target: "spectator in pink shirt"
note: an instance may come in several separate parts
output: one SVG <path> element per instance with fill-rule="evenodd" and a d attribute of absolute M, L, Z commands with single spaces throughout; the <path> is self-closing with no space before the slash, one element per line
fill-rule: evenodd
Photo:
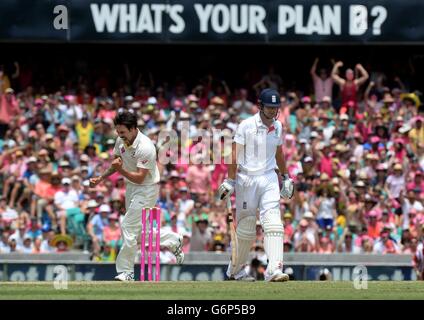
<path fill-rule="evenodd" d="M 316 103 L 321 103 L 324 96 L 332 97 L 333 79 L 329 76 L 328 71 L 324 68 L 319 69 L 319 74 L 317 74 L 317 66 L 320 58 L 316 58 L 311 68 L 310 72 L 314 85 L 314 89 L 315 99 Z"/>
<path fill-rule="evenodd" d="M 103 119 L 114 119 L 116 115 L 116 111 L 114 108 L 113 101 L 110 99 L 106 99 L 103 103 L 103 101 L 99 103 L 100 109 L 100 110 L 97 115 L 98 118 Z"/>
<path fill-rule="evenodd" d="M 321 146 L 322 148 L 321 150 L 317 150 L 316 157 L 318 160 L 319 166 L 319 170 L 321 174 L 327 174 L 330 178 L 333 177 L 333 173 L 332 162 L 333 157 L 331 153 L 330 152 L 330 146 L 329 144 L 325 144 Z"/>
<path fill-rule="evenodd" d="M 197 202 L 198 194 L 205 193 L 210 193 L 211 181 L 211 174 L 207 166 L 200 163 L 199 164 L 191 165 L 189 167 L 187 173 L 186 181 L 193 200 Z M 200 161 L 200 158 L 195 159 Z"/>
<path fill-rule="evenodd" d="M 18 188 L 22 184 L 23 180 L 23 174 L 26 169 L 26 165 L 23 157 L 23 153 L 20 149 L 12 155 L 12 160 L 6 173 L 7 179 L 4 184 L 3 191 L 3 197 L 7 198 L 10 191 L 12 191 L 10 196 L 9 203 L 9 207 L 14 208 L 15 202 L 17 195 Z"/>
<path fill-rule="evenodd" d="M 293 218 L 292 214 L 290 212 L 286 212 L 283 217 L 284 221 L 284 239 L 288 241 L 292 241 L 291 240 L 294 235 L 294 228 L 292 224 Z"/>
<path fill-rule="evenodd" d="M 389 175 L 386 181 L 385 189 L 387 193 L 390 198 L 398 198 L 400 194 L 401 190 L 405 189 L 405 177 L 403 173 L 403 169 L 401 164 L 400 163 L 396 163 L 393 167 L 393 174 Z"/>
<path fill-rule="evenodd" d="M 10 88 L 7 88 L 4 94 L 0 96 L 0 139 L 2 139 L 9 128 L 9 124 L 14 116 L 19 115 L 20 111 L 19 109 L 17 100 L 14 94 L 14 90 Z"/>
<path fill-rule="evenodd" d="M 103 230 L 103 241 L 106 243 L 114 242 L 112 243 L 118 243 L 121 237 L 121 230 L 119 224 L 119 218 L 117 213 L 113 213 L 108 217 L 109 221 L 109 225 L 106 225 Z"/>
<path fill-rule="evenodd" d="M 291 134 L 287 134 L 285 137 L 285 143 L 283 143 L 282 147 L 288 161 L 292 159 L 293 157 L 297 152 L 296 140 L 294 136 Z"/>
<path fill-rule="evenodd" d="M 225 177 L 228 169 L 227 170 L 227 166 L 224 162 L 223 164 L 223 159 L 221 159 L 221 163 L 215 165 L 214 169 L 211 175 L 211 187 L 214 194 L 216 193 L 216 191 L 221 184 Z"/>

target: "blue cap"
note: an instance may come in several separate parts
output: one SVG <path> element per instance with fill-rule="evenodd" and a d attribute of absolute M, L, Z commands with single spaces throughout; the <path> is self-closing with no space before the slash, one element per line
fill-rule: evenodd
<path fill-rule="evenodd" d="M 48 232 L 52 230 L 52 229 L 49 223 L 44 223 L 46 224 L 43 224 L 42 228 L 42 232 Z"/>
<path fill-rule="evenodd" d="M 276 90 L 268 88 L 263 90 L 262 91 L 259 97 L 259 103 L 260 103 L 265 106 L 270 107 L 277 107 L 279 108 L 281 104 L 280 97 L 279 93 Z"/>

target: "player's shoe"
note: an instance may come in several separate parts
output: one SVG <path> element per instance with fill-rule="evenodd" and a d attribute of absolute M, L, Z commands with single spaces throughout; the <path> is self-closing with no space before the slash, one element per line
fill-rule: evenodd
<path fill-rule="evenodd" d="M 265 281 L 272 282 L 284 282 L 289 281 L 289 275 L 285 273 L 284 273 L 279 269 L 278 269 L 274 271 L 272 275 L 267 275 L 269 274 L 265 273 Z"/>
<path fill-rule="evenodd" d="M 176 260 L 177 264 L 181 265 L 183 263 L 184 259 L 184 254 L 182 250 L 183 236 L 181 235 L 179 235 L 178 243 L 176 247 L 174 248 L 172 253 L 173 253 L 176 258 Z"/>
<path fill-rule="evenodd" d="M 246 276 L 238 278 L 237 279 L 233 276 L 231 276 L 225 279 L 225 281 L 235 281 L 250 282 L 254 282 L 257 280 L 254 277 L 247 275 Z"/>
<path fill-rule="evenodd" d="M 227 273 L 227 277 L 223 280 L 228 281 L 236 281 L 249 282 L 253 282 L 257 280 L 253 277 L 247 274 L 245 270 L 243 268 L 239 273 L 234 276 L 235 275 L 228 275 Z"/>
<path fill-rule="evenodd" d="M 134 280 L 134 273 L 130 272 L 123 272 L 119 274 L 114 278 L 114 279 L 118 281 L 127 282 L 133 282 Z"/>

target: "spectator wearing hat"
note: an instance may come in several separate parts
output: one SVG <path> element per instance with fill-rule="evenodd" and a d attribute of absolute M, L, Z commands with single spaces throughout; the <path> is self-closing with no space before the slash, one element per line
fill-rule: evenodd
<path fill-rule="evenodd" d="M 387 178 L 385 186 L 385 190 L 390 198 L 395 198 L 395 199 L 399 197 L 400 193 L 405 187 L 406 182 L 405 181 L 405 176 L 403 172 L 403 168 L 401 164 L 399 163 L 395 163 L 393 167 L 393 174 L 390 174 Z"/>
<path fill-rule="evenodd" d="M 208 251 L 211 244 L 213 240 L 211 231 L 208 227 L 208 218 L 206 213 L 196 214 L 193 209 L 190 214 L 192 221 L 192 226 L 190 244 L 190 252 L 201 251 Z"/>
<path fill-rule="evenodd" d="M 53 164 L 50 159 L 49 153 L 47 149 L 41 149 L 38 153 L 38 158 L 37 156 L 38 164 L 38 169 L 48 168 L 52 173 L 53 171 Z"/>
<path fill-rule="evenodd" d="M 306 211 L 303 215 L 302 219 L 306 220 L 308 223 L 308 231 L 312 232 L 315 236 L 316 235 L 318 230 L 319 230 L 319 226 L 316 221 L 316 218 L 312 211 Z"/>
<path fill-rule="evenodd" d="M 82 120 L 78 121 L 75 127 L 76 134 L 78 139 L 78 142 L 79 150 L 84 150 L 86 146 L 92 143 L 93 143 L 94 127 L 92 123 L 90 122 L 87 114 L 84 114 L 81 119 Z"/>
<path fill-rule="evenodd" d="M 413 212 L 414 214 L 417 212 L 424 212 L 424 207 L 418 196 L 420 194 L 415 190 L 417 189 L 409 188 L 406 193 L 405 197 L 403 190 L 400 194 L 399 201 L 401 205 L 402 219 L 401 223 L 404 229 L 409 228 L 410 224 L 410 217 L 411 217 L 410 213 Z"/>
<path fill-rule="evenodd" d="M 7 205 L 7 200 L 4 196 L 0 196 L 0 231 L 2 226 L 9 226 L 12 224 L 17 222 L 19 217 L 18 213 L 15 209 L 11 208 Z"/>
<path fill-rule="evenodd" d="M 23 176 L 25 172 L 26 168 L 26 163 L 23 152 L 19 150 L 11 154 L 11 160 L 9 165 L 5 171 L 4 169 L 4 175 L 6 178 L 3 188 L 3 197 L 8 198 L 9 200 L 9 207 L 14 208 L 17 196 L 23 184 Z"/>
<path fill-rule="evenodd" d="M 29 254 L 33 253 L 33 242 L 31 237 L 29 234 L 25 234 L 24 239 L 23 237 L 23 242 L 22 246 L 20 246 L 19 250 L 20 252 L 25 254 Z"/>
<path fill-rule="evenodd" d="M 100 255 L 94 255 L 93 258 L 94 261 L 105 262 L 114 262 L 116 259 L 117 246 L 115 241 L 105 242 L 107 241 L 101 243 L 101 250 L 99 254 Z"/>
<path fill-rule="evenodd" d="M 293 239 L 295 252 L 314 252 L 315 250 L 316 245 L 317 241 L 316 237 L 313 232 L 308 228 L 309 224 L 307 220 L 305 219 L 301 219 L 297 228 L 297 229 L 294 234 Z"/>
<path fill-rule="evenodd" d="M 371 184 L 373 188 L 378 188 L 376 187 L 383 189 L 387 178 L 387 173 L 388 167 L 386 163 L 378 163 L 375 169 L 376 171 L 376 175 L 375 177 L 371 179 Z"/>
<path fill-rule="evenodd" d="M 180 195 L 179 199 L 177 201 L 177 206 L 178 210 L 176 214 L 177 214 L 177 223 L 178 227 L 184 227 L 186 219 L 189 213 L 193 208 L 195 203 L 194 200 L 190 198 L 188 192 L 188 188 L 184 186 L 179 188 Z"/>
<path fill-rule="evenodd" d="M 393 147 L 392 147 L 394 155 L 394 161 L 402 162 L 405 158 L 407 155 L 407 151 L 405 147 L 404 140 L 401 138 L 395 138 L 393 142 Z"/>
<path fill-rule="evenodd" d="M 418 145 L 424 143 L 424 134 L 423 117 L 421 116 L 417 116 L 412 119 L 413 127 L 409 132 L 408 136 L 409 136 L 411 142 L 411 146 L 414 153 L 417 153 Z"/>
<path fill-rule="evenodd" d="M 294 227 L 292 223 L 293 221 L 293 217 L 291 213 L 287 211 L 283 216 L 284 234 L 284 239 L 291 241 L 291 240 L 294 235 Z"/>
<path fill-rule="evenodd" d="M 413 181 L 412 181 L 408 184 L 410 185 L 412 189 L 416 189 L 419 190 L 420 196 L 424 193 L 424 184 L 423 173 L 421 169 L 420 170 L 416 170 L 413 174 Z"/>
<path fill-rule="evenodd" d="M 102 241 L 104 241 L 103 237 L 104 233 L 104 229 L 109 223 L 109 214 L 111 213 L 111 209 L 109 205 L 104 204 L 99 207 L 99 213 L 93 216 L 87 225 L 87 231 L 91 238 L 93 246 L 93 252 L 96 257 L 100 253 L 101 245 Z"/>
<path fill-rule="evenodd" d="M 54 236 L 52 240 L 51 241 L 51 245 L 56 248 L 56 252 L 59 253 L 67 252 L 68 251 L 72 248 L 73 242 L 72 238 L 70 236 L 62 234 L 60 234 L 55 236 Z"/>
<path fill-rule="evenodd" d="M 24 200 L 31 201 L 30 196 L 35 184 L 38 179 L 38 174 L 37 176 L 38 171 L 37 164 L 37 158 L 33 156 L 30 156 L 26 161 L 26 169 L 22 176 L 23 188 L 23 189 L 20 196 L 17 201 L 18 207 L 23 207 L 22 203 Z"/>
<path fill-rule="evenodd" d="M 20 115 L 21 111 L 19 108 L 18 102 L 12 88 L 8 87 L 5 90 L 4 94 L 0 94 L 0 139 L 3 139 L 5 135 L 9 128 L 10 124 L 15 117 Z M 4 71 L 0 70 L 0 88 L 2 83 L 3 72 Z"/>
<path fill-rule="evenodd" d="M 65 104 L 61 105 L 61 110 L 63 111 L 64 117 L 64 124 L 69 127 L 74 127 L 77 122 L 82 116 L 82 108 L 77 102 L 76 96 L 69 94 L 64 96 L 64 103 Z"/>
<path fill-rule="evenodd" d="M 363 173 L 366 178 L 367 182 L 371 182 L 368 180 L 373 180 L 376 176 L 377 175 L 376 170 L 378 165 L 379 157 L 377 154 L 367 154 L 365 158 L 365 166 L 362 171 L 361 169 L 361 174 Z M 363 181 L 364 179 L 361 178 L 361 175 L 360 177 Z"/>
<path fill-rule="evenodd" d="M 62 177 L 65 177 L 70 178 L 72 174 L 72 168 L 70 162 L 66 160 L 63 160 L 59 162 L 58 167 L 58 171 Z"/>
<path fill-rule="evenodd" d="M 57 214 L 57 218 L 59 219 L 60 229 L 61 234 L 64 235 L 66 234 L 66 228 L 67 210 L 74 209 L 79 207 L 79 199 L 78 194 L 75 190 L 71 188 L 71 179 L 66 177 L 61 180 L 62 185 L 62 189 L 54 194 L 54 203 Z"/>
<path fill-rule="evenodd" d="M 370 238 L 374 240 L 378 238 L 383 227 L 382 223 L 378 220 L 378 214 L 376 210 L 372 210 L 368 213 L 367 218 L 367 234 Z"/>
<path fill-rule="evenodd" d="M 91 199 L 87 201 L 87 202 L 83 204 L 82 209 L 82 210 L 85 214 L 86 219 L 84 220 L 87 222 L 91 220 L 97 213 L 97 209 L 98 209 L 100 205 L 95 199 Z"/>
<path fill-rule="evenodd" d="M 385 227 L 383 227 L 380 233 L 380 236 L 376 242 L 374 243 L 373 252 L 379 254 L 391 254 L 400 253 L 400 250 L 397 244 L 390 236 L 390 229 Z"/>
<path fill-rule="evenodd" d="M 319 165 L 319 171 L 322 175 L 325 174 L 329 177 L 333 177 L 333 168 L 332 164 L 333 156 L 331 152 L 331 149 L 329 144 L 322 144 L 319 148 L 318 146 L 314 157 Z"/>
<path fill-rule="evenodd" d="M 76 140 L 75 135 L 66 125 L 60 125 L 57 129 L 57 135 L 54 139 L 54 147 L 50 147 L 56 151 L 57 157 L 61 158 L 68 152 L 73 148 L 73 144 Z"/>
<path fill-rule="evenodd" d="M 121 245 L 122 240 L 120 239 L 121 237 L 121 232 L 118 213 L 117 215 L 116 211 L 115 213 L 110 214 L 108 218 L 109 222 L 107 226 L 106 224 L 103 229 L 103 241 L 106 243 L 112 243 L 116 244 L 116 248 L 114 249 L 118 250 Z"/>

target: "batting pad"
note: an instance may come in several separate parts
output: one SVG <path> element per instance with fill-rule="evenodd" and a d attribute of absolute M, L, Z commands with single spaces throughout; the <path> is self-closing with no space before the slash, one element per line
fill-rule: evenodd
<path fill-rule="evenodd" d="M 280 216 L 280 209 L 273 209 L 268 211 L 263 215 L 262 224 L 264 231 L 264 249 L 269 261 L 268 262 L 267 273 L 271 274 L 277 269 L 282 268 L 283 258 L 283 244 L 284 228 Z"/>
<path fill-rule="evenodd" d="M 232 274 L 237 274 L 241 268 L 247 261 L 252 244 L 256 237 L 256 216 L 249 216 L 245 217 L 238 221 L 236 233 L 237 235 L 237 261 L 236 265 L 235 270 L 231 270 L 231 265 L 227 273 Z"/>

